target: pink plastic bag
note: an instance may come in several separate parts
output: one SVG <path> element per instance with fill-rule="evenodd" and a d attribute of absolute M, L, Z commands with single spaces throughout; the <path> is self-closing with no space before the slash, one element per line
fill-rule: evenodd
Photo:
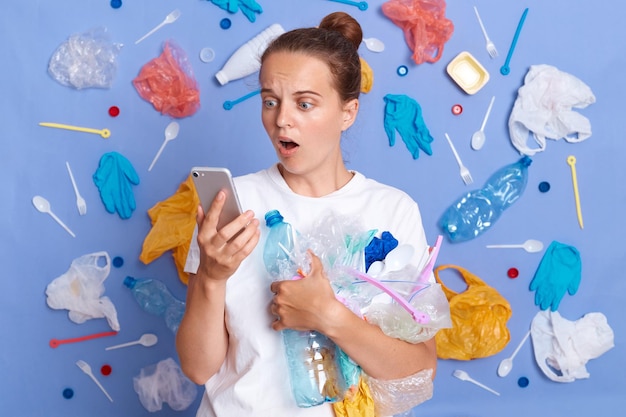
<path fill-rule="evenodd" d="M 200 108 L 200 94 L 185 52 L 178 46 L 166 41 L 162 54 L 143 66 L 138 76 L 133 80 L 133 84 L 141 97 L 152 104 L 157 111 L 175 118 L 182 118 L 193 115 Z"/>
<path fill-rule="evenodd" d="M 438 61 L 442 54 L 444 45 L 450 38 L 454 30 L 454 25 L 449 19 L 445 18 L 445 12 L 446 4 L 444 0 L 390 0 L 382 5 L 382 10 L 385 16 L 403 30 L 406 42 L 409 47 L 413 52 L 412 58 L 417 65 L 426 62 L 434 63 Z"/>

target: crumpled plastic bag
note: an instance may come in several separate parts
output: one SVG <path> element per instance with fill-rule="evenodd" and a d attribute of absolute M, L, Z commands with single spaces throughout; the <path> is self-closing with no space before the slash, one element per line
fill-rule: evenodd
<path fill-rule="evenodd" d="M 382 4 L 383 14 L 387 17 L 397 26 L 403 30 L 406 43 L 413 53 L 412 58 L 417 65 L 426 62 L 435 63 L 441 58 L 444 45 L 450 38 L 454 30 L 453 22 L 445 17 L 446 0 L 390 0 Z"/>
<path fill-rule="evenodd" d="M 531 335 L 536 362 L 545 375 L 550 379 L 556 382 L 572 382 L 577 379 L 590 378 L 585 365 L 591 359 L 597 358 L 614 347 L 614 334 L 603 314 L 598 312 L 587 313 L 577 321 L 570 321 L 562 317 L 558 312 L 545 310 L 538 312 L 531 324 Z"/>
<path fill-rule="evenodd" d="M 450 304 L 450 313 L 452 321 L 452 328 L 440 330 L 435 336 L 438 358 L 446 359 L 468 360 L 487 357 L 499 353 L 508 343 L 510 339 L 510 333 L 507 327 L 507 323 L 511 316 L 512 312 L 509 302 L 494 288 L 488 285 L 474 274 L 458 266 L 452 265 L 441 265 L 434 270 L 435 278 L 441 285 Z M 449 268 L 454 269 L 460 273 L 467 285 L 467 289 L 461 293 L 457 293 L 444 286 L 439 277 L 439 272 Z"/>
<path fill-rule="evenodd" d="M 510 115 L 508 124 L 511 141 L 514 147 L 521 153 L 531 156 L 538 152 L 544 151 L 546 147 L 546 139 L 558 140 L 562 138 L 571 143 L 581 142 L 592 135 L 590 121 L 584 116 L 571 109 L 575 108 L 582 109 L 595 102 L 595 96 L 589 87 L 579 79 L 550 65 L 532 65 L 525 77 L 523 86 L 519 88 L 517 97 Z M 530 132 L 539 148 L 530 148 L 527 144 Z"/>
<path fill-rule="evenodd" d="M 109 298 L 103 295 L 105 291 L 104 281 L 109 275 L 111 262 L 107 252 L 102 251 L 85 255 L 73 260 L 68 271 L 55 279 L 48 285 L 45 292 L 47 305 L 54 309 L 69 309 L 68 317 L 74 322 L 80 324 L 89 319 L 106 317 L 109 327 L 118 332 L 120 328 L 115 307 Z"/>
<path fill-rule="evenodd" d="M 110 41 L 105 28 L 96 28 L 84 33 L 72 35 L 56 49 L 49 61 L 48 72 L 60 84 L 78 89 L 89 88 L 110 88 L 117 72 L 117 56 L 121 48 L 121 44 L 115 44 Z"/>
<path fill-rule="evenodd" d="M 361 93 L 369 93 L 373 86 L 374 78 L 374 74 L 372 69 L 368 63 L 360 56 L 361 68 Z"/>
<path fill-rule="evenodd" d="M 142 368 L 139 375 L 133 378 L 133 386 L 135 391 L 138 395 L 141 403 L 148 411 L 153 412 L 161 410 L 164 402 L 168 404 L 173 410 L 180 411 L 184 410 L 190 406 L 196 399 L 198 392 L 197 384 L 195 384 L 185 376 L 177 363 L 171 357 L 152 365 Z"/>
<path fill-rule="evenodd" d="M 193 115 L 200 107 L 200 92 L 187 56 L 184 50 L 171 41 L 167 41 L 160 56 L 150 61 L 143 66 L 139 74 L 132 82 L 139 95 L 145 100 L 151 103 L 156 110 L 163 114 L 176 118 L 183 118 Z"/>
<path fill-rule="evenodd" d="M 93 180 L 99 191 L 101 199 L 108 213 L 113 213 L 117 212 L 122 219 L 127 219 L 131 217 L 133 212 L 136 208 L 136 203 L 131 185 L 138 185 L 140 181 L 138 174 L 128 159 L 116 152 L 108 152 L 101 157 L 98 168 L 93 175 Z"/>
<path fill-rule="evenodd" d="M 365 379 L 369 387 L 375 406 L 376 416 L 388 416 L 397 415 L 403 413 L 424 402 L 432 398 L 433 392 L 432 369 L 425 369 L 407 377 L 391 380 L 381 380 L 365 375 Z"/>
<path fill-rule="evenodd" d="M 335 414 L 335 417 L 376 417 L 375 412 L 375 405 L 369 387 L 362 377 L 361 379 L 360 377 L 358 385 L 353 387 L 347 392 L 346 392 L 342 401 L 332 403 Z"/>
<path fill-rule="evenodd" d="M 163 254 L 166 250 L 172 250 L 179 278 L 184 284 L 188 283 L 189 275 L 184 269 L 196 223 L 197 208 L 200 202 L 192 182 L 192 177 L 188 176 L 175 193 L 164 201 L 158 203 L 148 210 L 148 214 L 151 220 L 152 228 L 144 240 L 142 251 L 139 258 L 144 264 L 148 264 Z"/>

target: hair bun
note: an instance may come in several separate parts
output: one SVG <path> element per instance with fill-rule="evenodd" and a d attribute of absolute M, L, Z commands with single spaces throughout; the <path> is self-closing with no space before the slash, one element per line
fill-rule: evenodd
<path fill-rule="evenodd" d="M 339 32 L 348 40 L 352 43 L 356 50 L 358 49 L 363 39 L 363 35 L 361 27 L 357 20 L 350 15 L 344 12 L 335 12 L 324 17 L 320 23 L 319 27 L 328 30 Z"/>

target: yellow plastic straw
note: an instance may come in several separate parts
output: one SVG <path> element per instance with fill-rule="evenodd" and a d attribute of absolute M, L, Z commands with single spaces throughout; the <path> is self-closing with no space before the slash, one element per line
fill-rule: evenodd
<path fill-rule="evenodd" d="M 76 131 L 99 134 L 103 138 L 109 138 L 111 134 L 110 130 L 105 128 L 106 129 L 96 129 L 76 126 L 64 124 L 56 123 L 42 122 L 38 125 L 48 127 L 58 128 Z"/>
<path fill-rule="evenodd" d="M 575 199 L 578 221 L 581 229 L 583 229 L 583 222 L 580 201 L 578 186 L 577 182 L 576 169 L 575 167 L 576 159 L 573 155 L 567 156 L 567 163 L 571 168 L 571 172 Z"/>

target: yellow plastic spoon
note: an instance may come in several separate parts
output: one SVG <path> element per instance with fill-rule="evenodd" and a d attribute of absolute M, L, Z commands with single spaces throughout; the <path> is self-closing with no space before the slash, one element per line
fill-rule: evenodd
<path fill-rule="evenodd" d="M 571 155 L 567 157 L 567 163 L 571 168 L 571 172 L 575 199 L 578 221 L 581 229 L 583 229 L 583 222 L 581 209 L 580 202 L 579 192 L 578 188 L 576 170 L 575 166 L 576 160 L 575 156 Z"/>
<path fill-rule="evenodd" d="M 56 123 L 42 122 L 38 124 L 41 126 L 57 128 L 70 130 L 83 132 L 90 133 L 99 134 L 103 138 L 108 139 L 111 135 L 110 129 L 97 129 L 82 127 L 71 125 Z"/>

